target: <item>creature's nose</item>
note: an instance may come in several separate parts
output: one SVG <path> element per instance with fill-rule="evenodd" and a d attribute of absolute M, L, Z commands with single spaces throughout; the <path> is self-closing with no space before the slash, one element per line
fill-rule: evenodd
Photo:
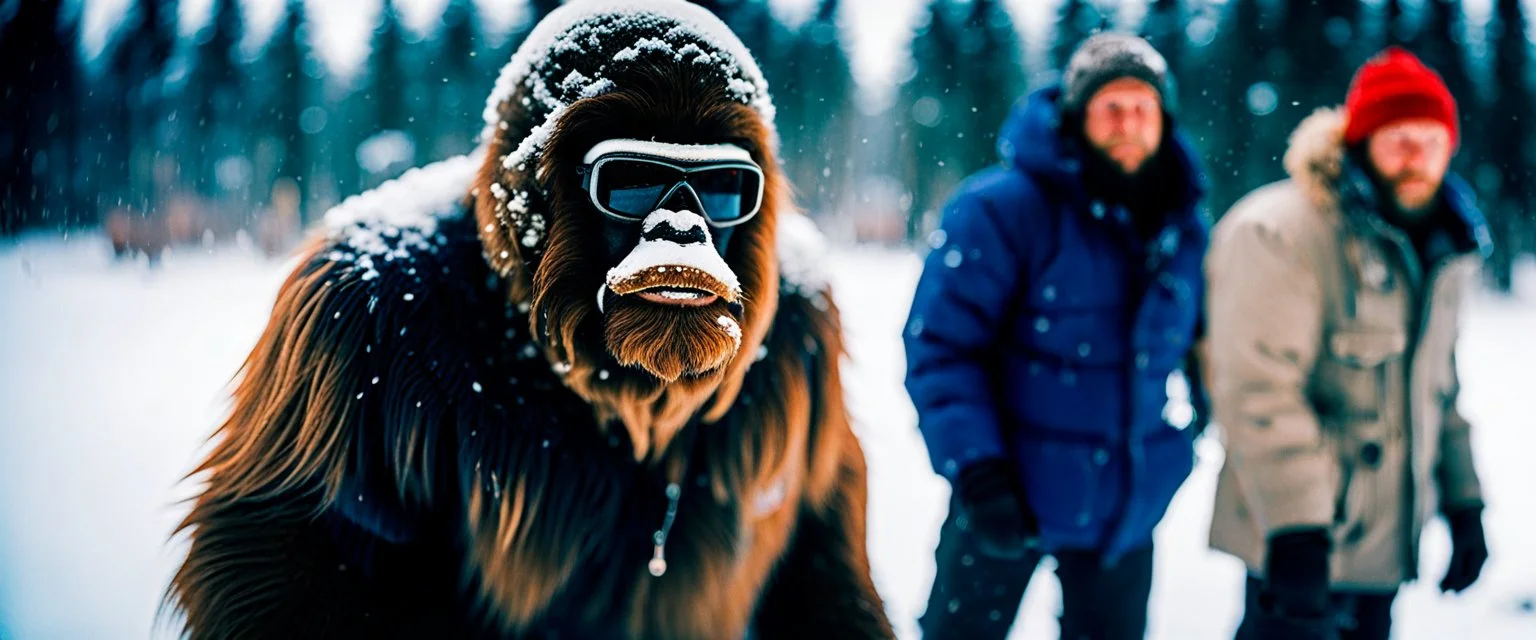
<path fill-rule="evenodd" d="M 674 225 L 669 221 L 664 221 L 645 231 L 642 235 L 644 240 L 655 241 L 664 241 L 682 245 L 699 244 L 707 241 L 704 228 L 696 226 L 690 226 L 686 228 L 680 228 Z"/>
<path fill-rule="evenodd" d="M 658 219 L 646 221 L 641 239 L 648 241 L 663 241 L 681 245 L 703 244 L 709 242 L 709 237 L 704 227 L 704 221 L 702 217 L 684 210 Z"/>

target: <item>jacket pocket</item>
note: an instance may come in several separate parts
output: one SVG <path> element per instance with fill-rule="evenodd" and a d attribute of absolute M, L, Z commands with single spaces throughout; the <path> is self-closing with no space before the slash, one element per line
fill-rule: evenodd
<path fill-rule="evenodd" d="M 1406 332 L 1400 328 L 1354 327 L 1334 331 L 1327 342 L 1332 374 L 1322 379 L 1323 388 L 1318 390 L 1330 406 L 1349 422 L 1368 422 L 1380 419 L 1389 393 L 1388 369 L 1390 364 L 1402 356 L 1407 346 Z"/>

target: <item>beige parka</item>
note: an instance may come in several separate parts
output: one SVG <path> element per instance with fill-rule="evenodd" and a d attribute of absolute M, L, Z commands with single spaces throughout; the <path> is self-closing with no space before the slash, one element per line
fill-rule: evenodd
<path fill-rule="evenodd" d="M 1479 269 L 1487 229 L 1470 224 L 1466 244 L 1435 264 L 1421 266 L 1406 236 L 1373 213 L 1341 205 L 1339 183 L 1345 155 L 1343 112 L 1326 108 L 1309 116 L 1292 135 L 1285 162 L 1290 179 L 1261 188 L 1237 203 L 1215 228 L 1206 264 L 1208 329 L 1206 356 L 1214 422 L 1220 425 L 1228 453 L 1219 480 L 1211 530 L 1211 546 L 1242 559 L 1254 575 L 1261 575 L 1269 535 L 1290 529 L 1324 526 L 1334 538 L 1331 577 L 1336 589 L 1390 589 L 1417 577 L 1418 540 L 1424 523 L 1439 510 L 1482 503 L 1470 442 L 1470 426 L 1455 409 L 1459 389 L 1454 357 L 1460 303 Z"/>

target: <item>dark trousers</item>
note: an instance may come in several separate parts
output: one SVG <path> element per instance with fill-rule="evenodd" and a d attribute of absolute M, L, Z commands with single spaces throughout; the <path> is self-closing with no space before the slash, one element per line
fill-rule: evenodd
<path fill-rule="evenodd" d="M 1262 580 L 1251 576 L 1247 579 L 1244 617 L 1236 635 L 1237 640 L 1389 640 L 1391 625 L 1391 608 L 1397 592 L 1334 592 L 1331 597 L 1335 614 L 1323 625 L 1304 628 L 1289 621 L 1276 619 L 1268 614 Z"/>
<path fill-rule="evenodd" d="M 937 571 L 927 608 L 920 621 L 924 639 L 1000 640 L 1007 637 L 1032 574 L 1044 554 L 1031 551 L 1019 560 L 1001 560 L 982 556 L 976 549 L 964 518 L 958 515 L 959 510 L 953 504 L 942 529 L 937 554 Z M 1092 551 L 1059 550 L 1051 554 L 1057 561 L 1056 573 L 1063 590 L 1063 610 L 1059 620 L 1062 640 L 1140 640 L 1145 634 L 1152 577 L 1153 550 L 1150 546 L 1123 556 L 1115 565 L 1105 567 L 1099 553 Z"/>

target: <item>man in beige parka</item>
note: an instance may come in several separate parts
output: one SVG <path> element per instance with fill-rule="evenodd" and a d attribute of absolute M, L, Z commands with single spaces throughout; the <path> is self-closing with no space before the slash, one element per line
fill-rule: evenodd
<path fill-rule="evenodd" d="M 1293 134 L 1284 161 L 1290 179 L 1261 188 L 1238 202 L 1216 227 L 1206 263 L 1209 377 L 1213 412 L 1226 440 L 1227 458 L 1220 476 L 1211 532 L 1212 546 L 1244 560 L 1249 570 L 1246 611 L 1238 639 L 1387 639 L 1392 601 L 1401 583 L 1418 579 L 1419 536 L 1426 521 L 1442 513 L 1450 525 L 1454 549 L 1441 589 L 1459 592 L 1475 582 L 1488 555 L 1480 518 L 1483 504 L 1466 421 L 1456 409 L 1459 388 L 1454 357 L 1460 303 L 1489 247 L 1487 229 L 1464 183 L 1446 170 L 1459 141 L 1455 103 L 1439 76 L 1406 51 L 1394 47 L 1369 60 L 1353 78 L 1344 108 L 1314 112 Z"/>

